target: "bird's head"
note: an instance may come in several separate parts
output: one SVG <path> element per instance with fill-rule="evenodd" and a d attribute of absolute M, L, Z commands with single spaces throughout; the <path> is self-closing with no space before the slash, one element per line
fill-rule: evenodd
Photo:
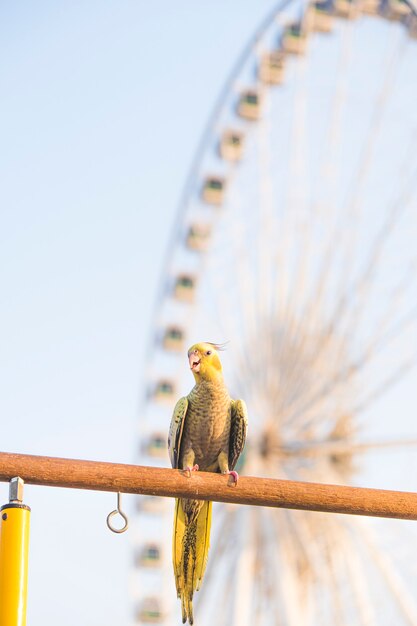
<path fill-rule="evenodd" d="M 188 351 L 188 356 L 190 368 L 197 383 L 202 380 L 210 380 L 215 381 L 222 377 L 222 366 L 217 351 L 223 349 L 221 345 L 205 342 L 193 345 Z"/>

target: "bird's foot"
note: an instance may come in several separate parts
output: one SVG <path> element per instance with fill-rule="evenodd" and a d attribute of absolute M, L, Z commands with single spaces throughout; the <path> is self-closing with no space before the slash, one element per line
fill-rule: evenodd
<path fill-rule="evenodd" d="M 226 475 L 228 475 L 232 477 L 232 481 L 229 480 L 228 483 L 230 485 L 236 486 L 237 485 L 239 476 L 237 472 L 233 470 L 231 471 L 227 471 L 223 473 Z"/>
<path fill-rule="evenodd" d="M 196 464 L 192 466 L 193 467 L 187 466 L 184 471 L 187 473 L 189 478 L 191 477 L 191 472 L 200 470 L 199 469 L 199 465 Z"/>

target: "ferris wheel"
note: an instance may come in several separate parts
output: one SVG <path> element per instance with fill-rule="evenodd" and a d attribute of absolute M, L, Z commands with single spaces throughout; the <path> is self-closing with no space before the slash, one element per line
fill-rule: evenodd
<path fill-rule="evenodd" d="M 186 348 L 199 341 L 229 342 L 223 360 L 226 380 L 232 396 L 246 399 L 249 415 L 248 441 L 243 460 L 243 473 L 318 482 L 363 484 L 363 476 L 375 466 L 377 487 L 389 487 L 390 472 L 400 465 L 390 449 L 406 450 L 417 434 L 412 422 L 417 336 L 417 17 L 404 0 L 319 0 L 311 4 L 285 0 L 265 20 L 243 52 L 224 87 L 202 139 L 183 194 L 156 305 L 144 401 L 139 423 L 139 463 L 169 466 L 166 444 L 168 427 L 175 401 L 190 390 L 193 383 L 186 362 Z M 401 522 L 401 538 L 390 523 L 325 514 L 220 505 L 214 506 L 212 539 L 206 576 L 195 602 L 197 624 L 276 626 L 404 624 L 417 625 L 417 603 L 411 592 L 417 581 L 417 570 L 406 554 L 417 542 L 414 526 Z M 179 624 L 171 562 L 172 501 L 138 496 L 131 581 L 135 623 Z M 398 489 L 407 488 L 407 476 L 400 470 Z"/>

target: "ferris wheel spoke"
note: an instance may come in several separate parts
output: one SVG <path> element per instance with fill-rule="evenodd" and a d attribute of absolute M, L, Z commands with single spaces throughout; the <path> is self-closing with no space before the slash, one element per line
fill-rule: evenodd
<path fill-rule="evenodd" d="M 374 114 L 369 125 L 368 132 L 363 143 L 356 170 L 353 176 L 353 184 L 349 188 L 349 198 L 346 203 L 348 214 L 351 216 L 357 213 L 359 206 L 360 195 L 371 167 L 372 161 L 372 155 L 375 149 L 376 141 L 381 130 L 382 123 L 383 119 L 389 99 L 393 92 L 394 83 L 398 74 L 399 66 L 404 57 L 409 40 L 404 32 L 399 31 L 396 36 L 397 40 L 393 37 L 391 41 L 392 45 L 392 49 L 388 49 L 387 54 L 387 61 L 383 63 L 384 70 L 382 85 L 376 96 L 375 104 L 373 108 Z"/>
<path fill-rule="evenodd" d="M 375 325 L 377 329 L 368 346 L 367 351 L 371 353 L 376 349 L 379 344 L 384 341 L 384 337 L 389 336 L 393 330 L 390 326 L 393 322 L 400 327 L 396 334 L 401 331 L 407 328 L 414 315 L 413 311 L 406 315 L 404 322 L 400 323 L 396 319 L 404 306 L 406 298 L 409 294 L 409 287 L 414 281 L 416 270 L 416 263 L 417 259 L 413 259 L 409 264 L 401 280 L 400 279 L 394 288 L 387 296 L 388 307 L 382 311 L 380 316 Z M 414 312 L 417 314 L 417 310 Z"/>
<path fill-rule="evenodd" d="M 248 509 L 243 512 L 239 529 L 239 554 L 234 572 L 234 596 L 233 600 L 234 606 L 233 611 L 235 625 L 247 626 L 251 623 L 252 617 L 254 585 L 253 586 L 254 574 L 255 548 L 253 533 L 252 514 Z"/>
<path fill-rule="evenodd" d="M 339 549 L 340 535 L 338 526 L 329 519 L 322 517 L 320 525 L 320 530 L 312 524 L 312 532 L 316 542 L 320 536 L 320 542 L 325 561 L 325 579 L 324 583 L 326 592 L 326 598 L 324 601 L 329 603 L 329 608 L 332 614 L 332 622 L 341 626 L 347 626 L 348 622 L 346 618 L 343 596 L 345 586 L 342 573 L 343 569 L 343 564 Z M 321 611 L 327 610 L 322 604 Z"/>
<path fill-rule="evenodd" d="M 310 195 L 311 200 L 306 205 L 304 224 L 301 229 L 300 239 L 297 247 L 299 252 L 296 262 L 296 268 L 294 269 L 292 282 L 293 288 L 290 295 L 287 307 L 292 315 L 298 309 L 295 294 L 306 291 L 307 273 L 315 251 L 311 244 L 314 220 L 324 212 L 319 207 L 316 197 L 319 187 L 316 183 L 314 190 Z M 344 37 L 338 65 L 339 69 L 336 73 L 336 85 L 334 91 L 330 96 L 332 103 L 331 110 L 324 147 L 320 146 L 321 159 L 318 171 L 317 182 L 330 170 L 330 162 L 335 163 L 334 154 L 331 155 L 331 148 L 335 146 L 335 140 L 340 119 L 341 104 L 343 99 L 341 86 L 343 74 L 342 70 L 347 68 L 349 56 L 348 52 L 351 45 L 349 38 Z M 298 320 L 292 319 L 293 330 L 294 336 L 298 336 L 300 328 L 306 327 L 306 319 L 309 326 L 316 310 L 322 311 L 322 302 L 323 288 L 325 284 L 324 275 L 320 281 L 316 282 L 311 290 L 313 295 L 310 300 L 306 299 Z M 335 249 L 333 237 L 329 237 L 328 256 L 333 253 Z M 322 266 L 325 273 L 330 266 L 330 257 Z M 299 127 L 305 135 L 304 124 L 300 123 Z M 301 175 L 295 184 L 299 185 L 299 180 L 304 180 Z M 304 156 L 307 152 L 306 147 L 301 152 Z M 305 117 L 305 113 L 303 116 L 299 115 L 302 122 Z M 301 101 L 305 103 L 305 96 Z M 350 29 L 343 29 L 344 32 Z"/>
<path fill-rule="evenodd" d="M 355 541 L 361 545 L 360 550 L 355 553 L 363 555 L 367 553 L 381 576 L 386 588 L 392 593 L 391 597 L 396 603 L 403 617 L 407 622 L 411 626 L 417 622 L 417 606 L 412 595 L 408 591 L 404 583 L 405 582 L 396 570 L 393 560 L 377 547 L 374 534 L 364 520 L 353 518 L 348 520 L 341 520 L 340 527 L 347 529 L 355 529 Z M 344 545 L 342 541 L 340 545 Z"/>
<path fill-rule="evenodd" d="M 235 224 L 225 232 L 230 234 L 226 241 L 221 241 L 218 250 L 218 254 L 214 253 L 211 259 L 212 267 L 206 278 L 205 285 L 208 291 L 208 297 L 204 300 L 209 302 L 211 309 L 223 336 L 226 340 L 231 342 L 240 369 L 245 372 L 247 360 L 244 353 L 245 349 L 245 337 L 249 337 L 254 335 L 256 324 L 255 302 L 251 295 L 254 289 L 253 270 L 250 266 L 247 252 L 243 243 L 243 239 L 239 224 Z M 218 264 L 218 258 L 222 258 L 224 254 L 221 249 L 222 245 L 230 250 L 231 259 L 238 259 L 237 270 L 232 283 L 224 282 L 228 276 L 227 267 L 223 267 Z M 240 205 L 239 199 L 233 198 L 234 202 Z"/>
<path fill-rule="evenodd" d="M 369 591 L 366 578 L 362 575 L 363 565 L 355 548 L 352 533 L 353 528 L 351 524 L 330 516 L 326 516 L 325 521 L 326 533 L 321 533 L 326 543 L 326 552 L 331 563 L 331 568 L 334 575 L 332 583 L 336 583 L 336 595 L 334 599 L 334 611 L 341 624 L 349 624 L 352 620 L 352 608 L 350 600 L 346 598 L 346 591 L 353 596 L 356 606 L 355 623 L 367 626 L 374 622 L 374 613 L 369 596 Z M 323 468 L 324 474 L 320 475 L 320 480 L 326 480 L 325 475 L 329 472 Z M 332 480 L 338 480 L 335 475 Z M 342 588 L 344 593 L 339 593 Z"/>
<path fill-rule="evenodd" d="M 301 388 L 301 384 L 294 392 L 284 407 L 283 414 L 284 424 L 293 423 L 297 425 L 297 429 L 301 432 L 311 427 L 314 419 L 323 421 L 325 415 L 321 416 L 315 413 L 311 419 L 306 416 L 327 397 L 334 393 L 337 388 L 346 383 L 348 379 L 356 373 L 355 366 L 351 366 L 329 378 L 325 376 L 320 379 L 317 385 L 312 380 L 308 388 Z M 324 385 L 320 380 L 325 380 Z M 298 394 L 301 390 L 303 395 Z"/>
<path fill-rule="evenodd" d="M 297 63 L 294 94 L 292 105 L 294 109 L 293 120 L 293 126 L 291 142 L 291 156 L 289 160 L 289 167 L 288 186 L 285 212 L 293 222 L 294 227 L 299 234 L 299 244 L 294 262 L 293 281 L 287 280 L 287 287 L 285 297 L 279 305 L 279 309 L 282 313 L 284 319 L 288 319 L 294 310 L 293 301 L 295 296 L 299 298 L 303 292 L 307 257 L 306 253 L 309 237 L 307 207 L 308 180 L 306 176 L 306 166 L 305 161 L 308 150 L 306 143 L 307 134 L 306 129 L 306 109 L 307 93 L 305 87 L 305 78 L 308 68 L 308 57 L 304 57 Z M 286 250 L 284 250 L 284 258 L 289 259 L 294 252 L 290 250 L 292 244 L 287 234 L 285 238 Z M 295 282 L 297 289 L 292 288 Z M 283 229 L 285 234 L 285 223 Z M 299 183 L 303 180 L 304 184 Z"/>
<path fill-rule="evenodd" d="M 304 512 L 296 512 L 285 510 L 281 511 L 270 511 L 271 525 L 274 529 L 276 537 L 285 537 L 286 544 L 289 546 L 288 557 L 289 562 L 284 561 L 281 566 L 283 568 L 291 567 L 302 582 L 303 583 L 300 590 L 305 596 L 296 600 L 297 603 L 306 601 L 306 595 L 308 591 L 309 582 L 313 581 L 317 584 L 323 584 L 326 570 L 322 552 L 318 543 L 313 538 L 311 530 L 311 526 Z M 279 545 L 275 549 L 279 551 Z"/>
<path fill-rule="evenodd" d="M 343 289 L 348 282 L 354 257 L 356 251 L 357 231 L 354 226 L 358 223 L 360 212 L 360 198 L 370 171 L 372 162 L 372 156 L 375 150 L 376 142 L 382 127 L 382 122 L 390 96 L 393 92 L 394 83 L 398 70 L 398 65 L 404 57 L 404 53 L 409 39 L 401 32 L 397 36 L 398 41 L 392 40 L 392 44 L 395 49 L 395 54 L 392 50 L 388 50 L 388 62 L 384 64 L 383 82 L 377 95 L 368 131 L 363 143 L 356 170 L 353 176 L 352 183 L 349 188 L 349 197 L 347 201 L 345 214 L 349 219 L 351 227 L 344 230 L 341 242 L 342 256 L 341 283 L 342 287 L 340 301 L 343 304 Z"/>
<path fill-rule="evenodd" d="M 269 248 L 272 216 L 273 212 L 272 193 L 270 177 L 270 153 L 268 137 L 268 115 L 266 111 L 263 119 L 260 120 L 257 126 L 258 150 L 258 166 L 261 173 L 257 192 L 258 198 L 258 209 L 259 221 L 257 241 L 257 264 L 258 268 L 257 275 L 264 278 L 258 280 L 256 284 L 255 299 L 257 306 L 257 321 L 259 326 L 259 322 L 268 318 L 270 299 L 271 281 L 266 278 L 271 270 L 269 255 Z M 265 96 L 264 106 L 268 107 L 270 100 L 267 93 Z"/>
<path fill-rule="evenodd" d="M 308 400 L 301 407 L 294 403 L 287 408 L 289 421 L 298 419 L 300 416 L 302 420 L 301 427 L 302 430 L 309 428 L 315 420 L 323 420 L 318 411 L 308 420 L 303 419 L 303 415 L 315 408 L 326 396 L 334 392 L 339 387 L 358 374 L 364 367 L 370 363 L 375 356 L 375 352 L 376 348 L 386 347 L 390 339 L 392 340 L 395 335 L 391 334 L 386 336 L 384 342 L 381 341 L 379 345 L 373 346 L 374 351 L 366 350 L 361 358 L 349 367 L 341 370 L 311 395 Z M 384 394 L 393 386 L 401 380 L 408 371 L 415 367 L 415 355 L 405 359 L 375 388 L 357 405 L 352 405 L 351 410 L 354 413 L 364 410 L 370 403 Z M 399 325 L 397 332 L 403 331 L 406 326 L 410 324 L 416 325 L 417 319 L 417 310 Z M 292 411 L 288 411 L 291 407 Z"/>
<path fill-rule="evenodd" d="M 378 324 L 378 331 L 370 344 L 364 349 L 364 354 L 371 355 L 373 348 L 377 348 L 381 344 L 381 340 L 380 336 L 383 332 L 391 316 L 389 309 L 393 309 L 398 299 L 405 291 L 409 282 L 415 276 L 410 276 L 410 270 L 414 269 L 415 259 L 410 264 L 405 273 L 403 280 L 398 282 L 393 292 L 388 298 L 389 307 L 385 314 L 385 320 L 381 320 Z M 385 242 L 400 212 L 396 211 L 395 217 L 390 216 L 380 233 L 371 255 L 371 259 L 365 272 L 355 290 L 364 294 L 366 283 L 370 282 L 372 270 L 375 266 L 378 257 L 381 253 L 381 248 Z M 327 338 L 319 335 L 315 352 L 315 356 L 310 366 L 314 365 L 325 351 L 332 333 L 328 333 Z M 356 315 L 352 315 L 350 319 L 349 328 L 357 328 L 359 320 L 359 305 L 355 311 Z M 411 192 L 408 188 L 407 193 L 402 194 L 401 201 L 396 202 L 396 208 L 400 207 L 402 212 L 407 204 L 405 201 L 405 196 L 409 197 Z M 349 334 L 346 330 L 344 340 L 340 342 L 341 350 L 349 338 Z M 344 360 L 342 351 L 337 356 L 336 360 L 341 364 Z M 335 376 L 334 383 L 338 380 L 344 381 L 344 377 Z M 361 304 L 363 309 L 365 299 L 363 295 Z M 404 325 L 400 324 L 400 329 L 404 330 Z M 413 186 L 415 186 L 415 180 L 412 180 Z M 349 301 L 346 299 L 346 309 Z M 368 363 L 369 357 L 363 363 Z M 342 313 L 341 307 L 338 314 Z M 319 393 L 318 399 L 322 396 Z M 352 296 L 351 301 L 355 300 Z M 336 322 L 331 325 L 335 326 Z"/>
<path fill-rule="evenodd" d="M 347 578 L 350 582 L 353 596 L 357 609 L 357 618 L 363 626 L 379 623 L 376 614 L 368 578 L 364 572 L 363 554 L 356 549 L 356 532 L 354 537 L 351 536 L 355 526 L 356 525 L 344 522 L 340 525 L 345 538 L 340 542 L 339 546 L 343 553 L 346 565 Z"/>
<path fill-rule="evenodd" d="M 333 317 L 332 326 L 345 326 L 344 334 L 351 333 L 351 329 L 359 327 L 360 317 L 364 311 L 374 283 L 377 265 L 394 231 L 398 226 L 401 218 L 410 206 L 411 201 L 416 188 L 416 171 L 407 182 L 406 188 L 402 190 L 397 200 L 388 212 L 387 218 L 376 236 L 364 267 L 354 284 L 343 298 L 343 306 L 339 305 L 338 311 Z M 406 288 L 408 283 L 401 278 L 395 286 L 393 295 L 398 297 Z M 412 281 L 415 276 L 410 276 L 408 267 L 404 277 Z M 389 304 L 391 307 L 396 300 L 389 296 Z M 416 260 L 415 256 L 410 263 L 410 268 L 414 267 Z"/>
<path fill-rule="evenodd" d="M 232 623 L 233 615 L 233 606 L 230 599 L 233 598 L 235 582 L 233 582 L 237 559 L 236 550 L 231 550 L 227 558 L 223 561 L 224 570 L 222 574 L 223 583 L 218 590 L 217 597 L 212 601 L 211 608 L 212 619 L 211 623 L 216 623 L 220 626 L 227 626 Z"/>
<path fill-rule="evenodd" d="M 414 598 L 408 591 L 403 580 L 397 571 L 392 560 L 385 556 L 384 552 L 378 549 L 373 534 L 368 526 L 364 524 L 360 524 L 360 531 L 357 536 L 363 548 L 367 553 L 377 568 L 386 586 L 390 591 L 404 620 L 411 626 L 417 624 L 417 607 Z M 358 525 L 359 520 L 355 520 Z"/>
<path fill-rule="evenodd" d="M 376 236 L 365 266 L 353 285 L 342 295 L 330 322 L 330 328 L 336 328 L 343 325 L 355 327 L 360 311 L 363 311 L 366 300 L 370 293 L 372 282 L 375 278 L 375 271 L 379 260 L 392 236 L 393 231 L 397 228 L 401 219 L 410 207 L 416 186 L 416 167 L 410 168 L 410 155 L 408 151 L 404 163 L 404 167 L 412 170 L 411 174 L 398 195 L 397 199 L 392 204 L 387 213 L 387 217 Z M 414 145 L 414 141 L 410 141 L 410 146 Z M 415 258 L 410 265 L 415 263 Z"/>
<path fill-rule="evenodd" d="M 359 357 L 356 363 L 356 367 L 358 371 L 368 364 L 391 345 L 400 337 L 404 335 L 406 330 L 413 330 L 417 325 L 417 307 L 415 307 L 409 311 L 381 336 L 378 336 L 377 341 L 373 341 L 369 344 L 365 346 L 362 353 Z M 410 358 L 415 358 L 415 349 L 411 343 L 409 349 L 413 356 L 414 357 L 406 357 L 403 361 L 402 367 L 412 359 Z"/>
<path fill-rule="evenodd" d="M 374 402 L 382 396 L 386 394 L 388 390 L 399 383 L 404 377 L 408 373 L 414 368 L 416 367 L 415 358 L 406 360 L 397 367 L 391 375 L 382 381 L 380 385 L 369 394 L 363 398 L 361 402 L 354 407 L 354 412 L 357 414 L 365 410 Z"/>
<path fill-rule="evenodd" d="M 295 442 L 289 445 L 279 445 L 271 449 L 271 453 L 275 454 L 279 457 L 283 456 L 292 457 L 332 457 L 339 455 L 365 454 L 372 450 L 379 450 L 384 451 L 390 449 L 412 447 L 417 446 L 417 439 L 405 439 L 382 441 L 365 441 L 361 442 L 346 440 L 337 440 L 325 439 L 321 441 L 308 442 Z"/>
<path fill-rule="evenodd" d="M 377 623 L 374 607 L 370 595 L 370 591 L 367 579 L 363 571 L 364 565 L 355 546 L 351 536 L 351 528 L 344 524 L 340 524 L 338 529 L 340 533 L 338 545 L 341 552 L 341 556 L 344 562 L 344 576 L 345 580 L 349 581 L 349 589 L 356 607 L 355 622 L 364 626 Z"/>
<path fill-rule="evenodd" d="M 306 557 L 307 574 L 313 578 L 315 584 L 329 589 L 335 586 L 333 562 L 333 556 L 338 547 L 338 541 L 334 541 L 332 534 L 328 534 L 327 530 L 330 524 L 339 524 L 332 521 L 328 515 L 320 513 L 312 514 L 302 511 L 284 511 L 288 531 L 292 536 L 292 540 L 302 547 L 302 552 Z M 305 479 L 299 466 L 296 470 L 284 473 L 284 478 L 295 480 Z M 334 600 L 338 602 L 338 591 L 335 591 Z M 291 550 L 292 558 L 297 554 L 297 550 Z M 276 532 L 280 535 L 279 526 Z M 319 599 L 320 604 L 323 599 Z"/>
<path fill-rule="evenodd" d="M 358 374 L 375 356 L 376 351 L 387 347 L 405 328 L 416 324 L 417 320 L 417 308 L 408 314 L 392 329 L 381 338 L 377 344 L 372 345 L 372 352 L 367 345 L 361 355 L 356 361 L 338 370 L 335 375 L 326 380 L 324 384 L 320 384 L 319 388 L 302 403 L 296 400 L 286 408 L 289 416 L 286 420 L 295 420 L 310 410 L 321 400 L 329 394 L 333 393 L 338 387 Z M 403 373 L 415 365 L 415 356 L 414 361 L 407 359 L 400 365 L 399 369 L 394 372 L 385 383 L 391 382 L 392 384 L 398 379 L 400 372 Z M 303 421 L 301 428 L 304 430 L 312 425 L 312 419 Z M 381 384 L 379 395 L 384 392 L 384 386 Z M 288 409 L 292 409 L 291 413 Z"/>
<path fill-rule="evenodd" d="M 274 589 L 277 579 L 276 577 L 277 573 L 276 562 L 273 564 L 270 558 L 271 550 L 271 535 L 265 523 L 265 512 L 262 508 L 250 510 L 250 516 L 253 536 L 254 556 L 252 575 L 256 580 L 256 587 L 253 589 L 255 596 L 253 604 L 254 608 L 254 622 L 262 626 L 264 622 L 263 614 L 265 613 L 265 607 L 262 606 L 261 602 L 271 605 L 274 603 Z M 273 623 L 280 623 L 277 619 Z"/>
<path fill-rule="evenodd" d="M 275 590 L 271 588 L 271 599 L 275 602 L 277 614 L 284 612 L 287 622 L 307 623 L 309 614 L 311 610 L 311 600 L 309 592 L 309 584 L 313 576 L 312 569 L 316 565 L 311 560 L 312 554 L 302 535 L 299 536 L 294 526 L 291 514 L 287 511 L 277 511 L 270 509 L 263 509 L 264 536 L 268 539 L 265 548 L 265 569 L 275 582 Z"/>
<path fill-rule="evenodd" d="M 329 234 L 327 247 L 323 256 L 323 262 L 318 275 L 317 284 L 312 296 L 313 309 L 319 313 L 319 320 L 322 313 L 321 300 L 331 274 L 330 270 L 335 262 L 335 256 L 340 256 L 341 250 L 345 248 L 345 268 L 351 267 L 348 261 L 353 253 L 353 247 L 352 242 L 346 242 L 346 232 L 354 232 L 353 227 L 347 228 L 345 222 L 340 218 L 341 214 L 339 212 L 328 230 Z M 388 80 L 386 76 L 378 101 L 379 106 L 375 106 L 376 114 L 372 119 L 370 128 L 362 150 L 362 156 L 357 169 L 357 174 L 353 177 L 354 183 L 351 187 L 350 213 L 356 213 L 355 209 L 360 190 L 365 181 L 370 165 L 370 157 L 380 126 L 380 119 L 389 94 L 393 78 L 393 72 L 391 72 Z M 338 298 L 339 306 L 333 318 L 339 318 L 345 306 L 343 294 Z M 343 287 L 347 280 L 347 268 L 344 273 L 344 278 L 338 282 Z M 392 62 L 390 67 L 395 68 L 396 64 Z M 334 245 L 337 240 L 338 246 Z"/>
<path fill-rule="evenodd" d="M 332 198 L 335 194 L 335 187 L 339 174 L 336 170 L 336 163 L 339 163 L 338 154 L 341 142 L 341 130 L 343 123 L 343 111 L 346 100 L 347 87 L 345 78 L 351 66 L 353 45 L 352 38 L 352 29 L 346 22 L 341 29 L 341 48 L 337 65 L 335 81 L 335 87 L 333 93 L 328 126 L 322 151 L 321 164 L 319 168 L 315 193 L 311 196 L 311 212 L 330 220 L 329 232 L 333 237 L 329 237 L 325 255 L 326 260 L 323 264 L 319 274 L 320 278 L 317 283 L 317 292 L 322 294 L 326 281 L 325 277 L 330 266 L 330 260 L 329 256 L 335 249 L 334 243 L 335 239 L 334 229 L 337 223 L 333 218 L 332 203 Z M 323 180 L 327 181 L 326 185 L 321 184 Z M 324 198 L 321 196 L 325 193 Z"/>

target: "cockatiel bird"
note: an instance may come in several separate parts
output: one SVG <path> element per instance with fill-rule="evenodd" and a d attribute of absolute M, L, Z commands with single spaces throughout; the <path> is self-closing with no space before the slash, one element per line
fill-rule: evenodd
<path fill-rule="evenodd" d="M 169 432 L 168 445 L 172 467 L 187 471 L 190 478 L 192 471 L 200 470 L 232 475 L 233 481 L 237 483 L 238 475 L 234 468 L 245 444 L 247 425 L 247 412 L 245 403 L 241 400 L 232 400 L 225 385 L 222 372 L 222 367 L 218 354 L 221 346 L 211 343 L 200 343 L 192 346 L 188 352 L 189 365 L 195 379 L 195 385 L 187 396 L 178 400 L 174 409 Z M 193 593 L 200 588 L 207 561 L 210 537 L 212 503 L 182 498 L 176 500 L 173 534 L 173 563 L 177 594 L 181 601 L 183 623 L 193 624 Z"/>

